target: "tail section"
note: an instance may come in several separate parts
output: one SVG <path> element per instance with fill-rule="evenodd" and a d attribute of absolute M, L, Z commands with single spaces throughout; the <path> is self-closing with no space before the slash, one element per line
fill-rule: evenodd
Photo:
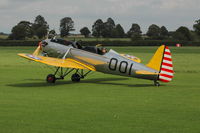
<path fill-rule="evenodd" d="M 174 72 L 173 69 L 173 67 L 171 53 L 168 47 L 168 46 L 163 45 L 161 46 L 160 46 L 156 52 L 153 57 L 147 65 L 149 67 L 158 71 L 159 71 L 159 74 L 157 80 L 159 80 L 163 82 L 170 82 L 172 80 Z"/>

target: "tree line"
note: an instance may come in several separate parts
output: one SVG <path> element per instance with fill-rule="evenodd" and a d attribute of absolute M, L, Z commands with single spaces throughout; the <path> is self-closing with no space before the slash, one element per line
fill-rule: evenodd
<path fill-rule="evenodd" d="M 97 19 L 92 26 L 91 32 L 88 27 L 84 27 L 80 29 L 80 34 L 84 35 L 85 37 L 110 38 L 130 38 L 134 41 L 135 40 L 179 40 L 190 41 L 194 40 L 195 36 L 200 36 L 200 19 L 196 21 L 194 25 L 193 24 L 193 29 L 192 31 L 190 30 L 186 27 L 182 26 L 177 29 L 178 30 L 172 31 L 168 31 L 166 27 L 164 26 L 159 27 L 158 25 L 154 24 L 150 25 L 147 32 L 144 34 L 142 34 L 141 28 L 139 24 L 135 23 L 132 24 L 130 28 L 126 33 L 123 28 L 120 24 L 115 24 L 114 20 L 112 18 L 108 18 L 104 23 L 101 19 Z M 52 36 L 56 35 L 57 34 L 55 30 L 53 29 L 49 29 L 49 26 L 47 22 L 43 16 L 39 15 L 35 18 L 35 19 L 33 23 L 28 21 L 22 21 L 12 28 L 11 33 L 9 36 L 9 39 L 18 40 L 23 40 L 29 38 L 37 39 L 41 39 L 47 36 L 47 35 Z M 65 17 L 60 20 L 60 22 L 59 33 L 61 37 L 65 37 L 69 36 L 71 31 L 75 31 L 74 26 L 74 22 L 71 17 Z"/>

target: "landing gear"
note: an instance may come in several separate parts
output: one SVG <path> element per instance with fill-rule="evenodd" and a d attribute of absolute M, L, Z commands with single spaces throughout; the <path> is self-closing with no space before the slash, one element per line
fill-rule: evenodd
<path fill-rule="evenodd" d="M 79 82 L 81 78 L 83 78 L 88 75 L 91 71 L 89 71 L 84 74 L 83 69 L 82 71 L 81 69 L 79 73 L 79 69 L 71 69 L 67 68 L 65 71 L 62 69 L 65 69 L 61 67 L 57 67 L 55 72 L 54 74 L 50 74 L 46 77 L 46 81 L 49 83 L 55 83 L 56 80 L 65 79 L 63 78 L 72 72 L 72 71 L 76 70 L 75 75 L 74 73 L 71 77 L 71 80 L 74 82 Z"/>
<path fill-rule="evenodd" d="M 74 82 L 80 82 L 81 76 L 78 74 L 76 73 L 71 76 L 71 80 Z"/>
<path fill-rule="evenodd" d="M 160 83 L 158 81 L 154 81 L 154 85 L 158 87 L 160 86 Z"/>
<path fill-rule="evenodd" d="M 56 79 L 55 75 L 51 74 L 50 74 L 46 77 L 46 81 L 49 83 L 55 83 Z"/>
<path fill-rule="evenodd" d="M 79 70 L 76 70 L 76 73 L 71 76 L 71 80 L 74 82 L 80 82 L 80 79 L 84 79 L 84 77 L 88 75 L 91 71 L 88 71 L 88 72 L 84 74 L 82 69 L 80 73 Z"/>

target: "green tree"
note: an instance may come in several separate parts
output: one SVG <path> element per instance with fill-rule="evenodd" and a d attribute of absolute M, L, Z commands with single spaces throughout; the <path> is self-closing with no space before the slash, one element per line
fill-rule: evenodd
<path fill-rule="evenodd" d="M 84 28 L 80 29 L 80 33 L 86 37 L 88 37 L 91 32 L 90 31 L 88 28 L 89 27 L 82 27 Z"/>
<path fill-rule="evenodd" d="M 12 28 L 11 35 L 10 34 L 9 39 L 20 40 L 27 38 L 25 37 L 31 38 L 33 35 L 32 24 L 28 21 L 22 21 L 20 22 L 15 26 Z"/>
<path fill-rule="evenodd" d="M 96 37 L 101 37 L 102 36 L 102 32 L 104 28 L 104 24 L 102 20 L 101 19 L 97 19 L 99 20 L 96 20 L 92 27 L 92 35 Z"/>
<path fill-rule="evenodd" d="M 200 34 L 200 19 L 198 20 L 196 20 L 196 24 L 193 25 L 193 28 L 196 34 L 197 33 L 199 36 Z"/>
<path fill-rule="evenodd" d="M 163 26 L 159 29 L 161 30 L 160 33 L 161 38 L 164 39 L 169 37 L 169 33 L 166 27 L 164 26 Z"/>
<path fill-rule="evenodd" d="M 186 27 L 182 26 L 180 27 L 176 30 L 176 31 L 173 36 L 174 39 L 179 40 L 189 41 L 193 40 L 190 30 Z"/>
<path fill-rule="evenodd" d="M 132 42 L 133 41 L 142 40 L 142 38 L 141 34 L 135 33 L 133 33 L 131 37 Z"/>
<path fill-rule="evenodd" d="M 105 21 L 104 26 L 102 30 L 102 36 L 105 37 L 113 37 L 112 32 L 113 31 L 115 27 L 115 23 L 113 19 L 112 18 L 108 18 L 106 22 Z"/>
<path fill-rule="evenodd" d="M 54 30 L 50 30 L 49 33 L 49 34 L 56 35 L 56 31 L 53 29 Z"/>
<path fill-rule="evenodd" d="M 113 19 L 112 18 L 108 18 L 106 24 L 107 22 L 107 24 L 111 31 L 115 26 L 115 23 Z"/>
<path fill-rule="evenodd" d="M 152 39 L 160 39 L 161 30 L 160 27 L 154 24 L 150 25 L 147 32 L 147 36 L 148 36 Z"/>
<path fill-rule="evenodd" d="M 141 30 L 140 26 L 138 24 L 134 23 L 133 23 L 131 28 L 130 29 L 127 33 L 128 37 L 139 36 L 141 36 L 142 31 Z"/>
<path fill-rule="evenodd" d="M 60 22 L 60 33 L 61 37 L 65 37 L 65 36 L 69 35 L 70 30 L 71 31 L 72 31 L 76 30 L 74 28 L 74 21 L 69 17 L 65 17 L 61 19 Z"/>
<path fill-rule="evenodd" d="M 25 33 L 24 26 L 20 25 L 17 25 L 13 27 L 11 31 L 11 33 L 9 37 L 9 39 L 16 40 L 24 40 L 26 36 Z"/>
<path fill-rule="evenodd" d="M 112 37 L 117 38 L 122 38 L 126 35 L 125 34 L 123 27 L 119 24 L 117 24 L 112 31 Z"/>
<path fill-rule="evenodd" d="M 49 26 L 45 20 L 43 16 L 39 15 L 35 18 L 35 20 L 32 26 L 34 33 L 37 37 L 41 39 L 42 38 L 43 38 L 47 35 L 49 27 Z"/>

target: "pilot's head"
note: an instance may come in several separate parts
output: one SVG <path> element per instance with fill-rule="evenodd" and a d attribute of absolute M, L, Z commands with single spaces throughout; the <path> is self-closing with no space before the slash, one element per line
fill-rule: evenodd
<path fill-rule="evenodd" d="M 106 48 L 102 48 L 101 50 L 104 55 L 107 51 L 107 49 Z"/>

